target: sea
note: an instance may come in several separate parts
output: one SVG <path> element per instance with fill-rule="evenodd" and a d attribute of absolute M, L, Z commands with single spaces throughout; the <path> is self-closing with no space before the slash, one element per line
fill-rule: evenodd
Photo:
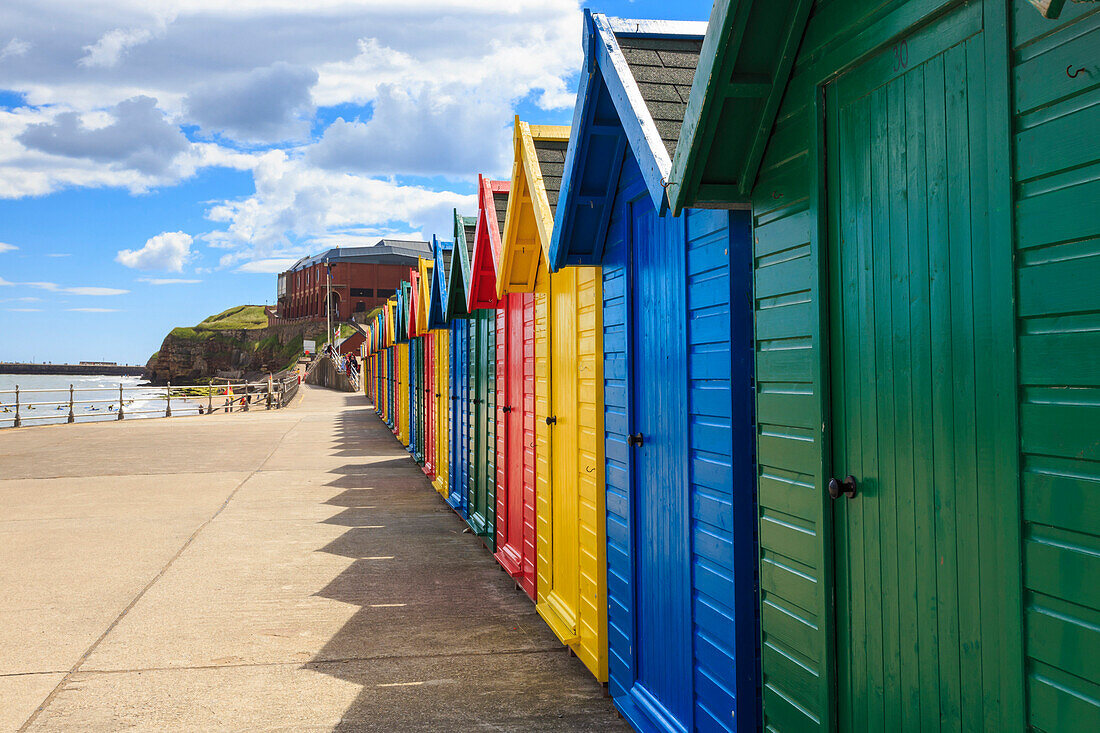
<path fill-rule="evenodd" d="M 23 426 L 62 423 L 68 422 L 70 384 L 74 389 L 74 417 L 76 422 L 91 422 L 117 419 L 119 403 L 119 385 L 123 387 L 123 410 L 125 419 L 164 417 L 167 401 L 165 387 L 141 386 L 142 378 L 133 376 L 59 375 L 24 375 L 0 374 L 0 428 L 13 427 L 15 414 L 15 387 L 19 387 L 20 416 Z M 171 401 L 172 416 L 198 414 L 200 404 L 205 405 L 205 399 L 189 399 L 173 395 Z"/>

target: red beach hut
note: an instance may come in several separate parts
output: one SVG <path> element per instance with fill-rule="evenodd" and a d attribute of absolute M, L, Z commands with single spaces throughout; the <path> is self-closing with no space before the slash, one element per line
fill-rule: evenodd
<path fill-rule="evenodd" d="M 497 276 L 502 250 L 501 238 L 507 212 L 510 183 L 479 177 L 479 205 L 477 235 L 473 257 L 468 309 L 495 308 L 496 352 L 496 534 L 496 559 L 533 600 L 536 592 L 536 535 L 534 375 L 534 293 L 509 293 L 497 299 Z"/>

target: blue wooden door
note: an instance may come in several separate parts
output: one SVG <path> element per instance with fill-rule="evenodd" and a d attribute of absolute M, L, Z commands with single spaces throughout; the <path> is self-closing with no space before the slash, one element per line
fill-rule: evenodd
<path fill-rule="evenodd" d="M 467 321 L 458 319 L 453 322 L 451 345 L 451 398 L 452 402 L 451 459 L 451 478 L 449 489 L 448 504 L 464 515 L 467 464 L 466 449 L 467 426 L 466 421 L 467 409 L 466 390 L 466 343 Z"/>
<path fill-rule="evenodd" d="M 632 447 L 635 568 L 636 632 L 634 702 L 668 731 L 692 727 L 692 671 L 690 561 L 691 541 L 689 532 L 686 451 L 685 340 L 683 322 L 684 251 L 682 239 L 677 236 L 682 220 L 658 217 L 647 196 L 633 203 L 630 220 L 631 258 L 631 365 L 633 389 L 631 433 L 642 441 Z"/>

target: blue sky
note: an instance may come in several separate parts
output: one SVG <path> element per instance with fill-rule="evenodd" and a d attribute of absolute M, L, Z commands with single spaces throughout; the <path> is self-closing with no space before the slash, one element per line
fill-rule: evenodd
<path fill-rule="evenodd" d="M 0 8 L 0 361 L 145 361 L 173 326 L 190 325 L 236 304 L 274 302 L 275 273 L 300 256 L 339 244 L 369 244 L 381 236 L 445 234 L 451 208 L 472 208 L 477 174 L 508 176 L 512 115 L 536 123 L 569 124 L 578 78 L 582 6 L 573 0 L 364 0 L 360 4 L 333 0 L 192 0 L 152 4 L 139 0 L 7 0 Z M 706 21 L 712 3 L 697 0 L 588 3 L 596 11 L 620 17 Z"/>

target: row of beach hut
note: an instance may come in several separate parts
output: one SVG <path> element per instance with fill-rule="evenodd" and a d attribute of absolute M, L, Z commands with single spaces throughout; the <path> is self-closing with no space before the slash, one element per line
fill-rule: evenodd
<path fill-rule="evenodd" d="M 511 180 L 478 179 L 478 211 L 454 213 L 454 224 L 369 326 L 363 382 L 379 414 L 559 637 L 609 690 L 619 711 L 638 730 L 1100 730 L 1100 180 L 1100 7 L 1079 3 L 917 0 L 859 2 L 718 0 L 708 23 L 621 20 L 585 13 L 581 85 L 571 127 L 515 123 Z"/>

